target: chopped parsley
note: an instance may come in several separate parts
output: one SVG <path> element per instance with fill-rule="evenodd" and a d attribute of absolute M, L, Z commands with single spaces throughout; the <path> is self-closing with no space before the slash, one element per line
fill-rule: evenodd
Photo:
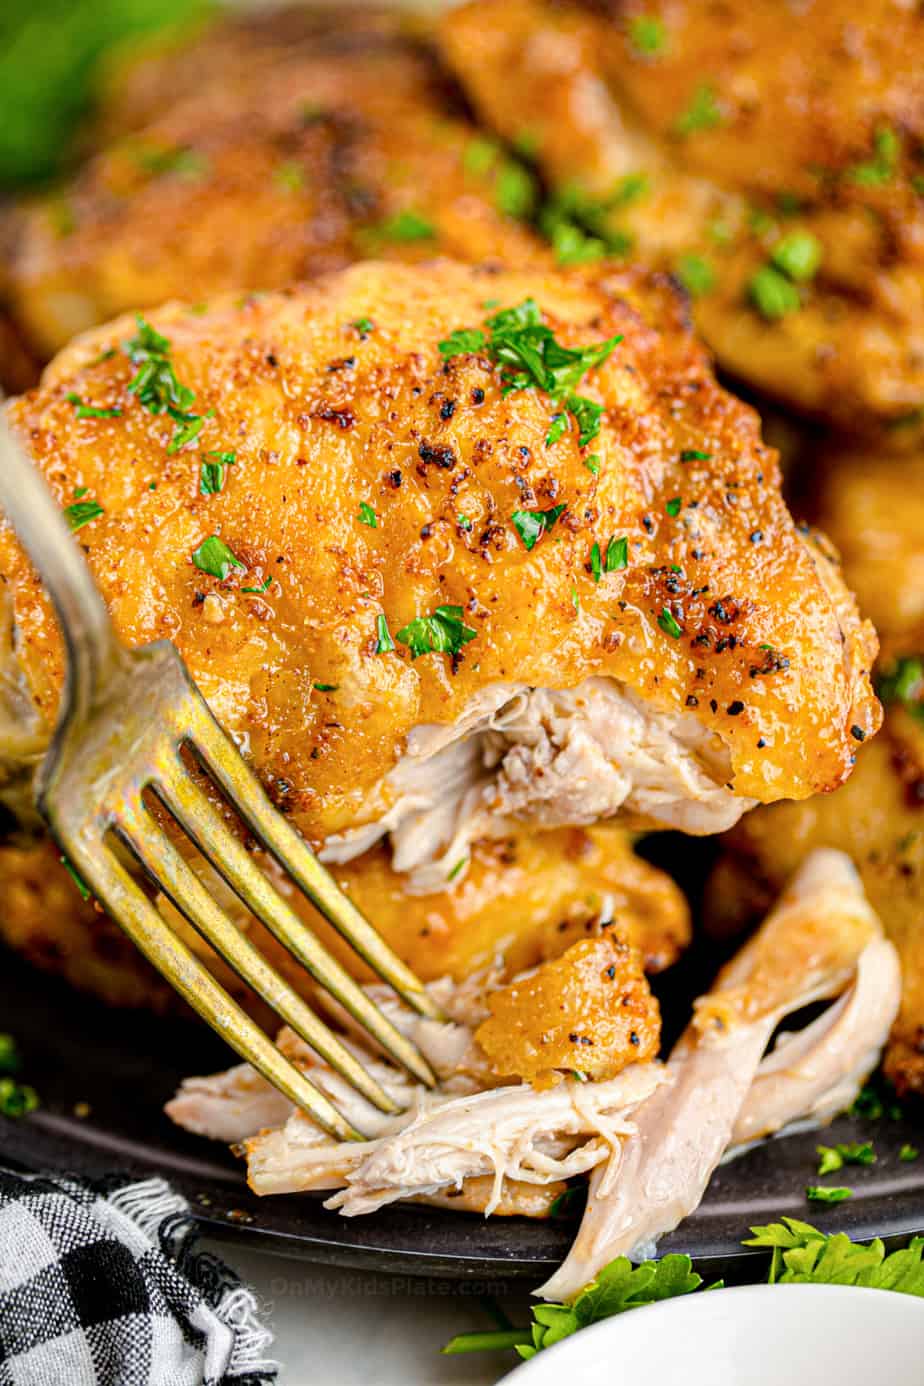
<path fill-rule="evenodd" d="M 748 285 L 748 293 L 753 303 L 763 317 L 770 321 L 778 320 L 799 309 L 801 305 L 801 298 L 798 289 L 787 276 L 771 265 L 764 265 L 751 278 Z"/>
<path fill-rule="evenodd" d="M 599 454 L 591 454 L 582 461 L 587 470 L 594 476 L 599 475 L 600 469 L 600 458 Z"/>
<path fill-rule="evenodd" d="M 466 856 L 458 860 L 451 869 L 447 875 L 446 880 L 450 882 L 457 878 L 468 864 L 469 858 Z"/>
<path fill-rule="evenodd" d="M 861 186 L 877 186 L 889 181 L 895 172 L 900 150 L 898 135 L 891 127 L 881 126 L 874 133 L 874 152 L 870 159 L 854 166 L 848 170 L 847 175 L 850 181 Z"/>
<path fill-rule="evenodd" d="M 566 504 L 561 504 L 544 511 L 514 511 L 511 517 L 512 522 L 527 551 L 531 551 L 543 533 L 551 530 L 558 519 L 566 508 Z"/>
<path fill-rule="evenodd" d="M 876 1157 L 872 1142 L 853 1142 L 849 1143 L 839 1143 L 834 1146 L 819 1145 L 816 1149 L 819 1156 L 818 1175 L 823 1176 L 841 1169 L 845 1164 L 868 1165 L 875 1163 Z"/>
<path fill-rule="evenodd" d="M 300 165 L 294 162 L 287 162 L 279 165 L 273 170 L 273 182 L 279 188 L 288 192 L 298 192 L 304 187 L 304 170 Z"/>
<path fill-rule="evenodd" d="M 359 512 L 358 516 L 359 522 L 371 528 L 378 528 L 378 520 L 375 510 L 367 502 L 363 501 L 359 505 Z"/>
<path fill-rule="evenodd" d="M 213 534 L 207 537 L 192 555 L 192 561 L 199 570 L 224 582 L 235 568 L 246 572 L 246 565 L 239 559 L 222 539 Z"/>
<path fill-rule="evenodd" d="M 243 594 L 252 594 L 261 595 L 267 591 L 271 585 L 272 581 L 272 577 L 268 575 L 259 586 L 247 586 L 240 589 Z"/>
<path fill-rule="evenodd" d="M 412 660 L 429 653 L 446 653 L 456 656 L 467 643 L 476 638 L 477 632 L 465 625 L 463 621 L 463 607 L 455 605 L 441 605 L 429 616 L 415 618 L 396 634 L 396 639 L 409 647 Z"/>
<path fill-rule="evenodd" d="M 680 461 L 684 463 L 692 461 L 700 460 L 704 461 L 712 459 L 712 453 L 697 449 L 683 449 L 680 454 Z"/>
<path fill-rule="evenodd" d="M 854 1196 L 854 1190 L 844 1186 L 828 1186 L 808 1185 L 805 1190 L 806 1198 L 811 1201 L 834 1204 L 850 1199 Z"/>
<path fill-rule="evenodd" d="M 771 263 L 793 281 L 803 282 L 811 280 L 818 270 L 822 257 L 822 247 L 816 236 L 806 231 L 792 231 L 777 242 L 771 251 Z"/>
<path fill-rule="evenodd" d="M 75 408 L 77 419 L 94 419 L 115 418 L 121 416 L 122 411 L 120 407 L 102 408 L 85 404 L 77 393 L 71 392 L 64 397 Z"/>
<path fill-rule="evenodd" d="M 676 517 L 680 512 L 682 505 L 682 499 L 679 495 L 669 499 L 665 505 L 665 511 L 669 517 Z"/>
<path fill-rule="evenodd" d="M 461 513 L 457 514 L 457 524 L 462 530 L 468 532 L 473 529 L 473 522 L 469 517 Z"/>
<path fill-rule="evenodd" d="M 17 1072 L 19 1068 L 19 1057 L 15 1042 L 11 1034 L 5 1033 L 0 1033 L 0 1073 L 8 1074 Z"/>
<path fill-rule="evenodd" d="M 625 569 L 628 564 L 628 539 L 624 536 L 618 538 L 614 536 L 608 542 L 605 558 L 605 572 L 619 571 Z"/>
<path fill-rule="evenodd" d="M 899 1160 L 902 1162 L 915 1162 L 919 1157 L 920 1152 L 918 1148 L 908 1143 L 904 1143 L 899 1152 Z"/>
<path fill-rule="evenodd" d="M 75 493 L 76 500 L 64 509 L 64 516 L 72 533 L 77 531 L 87 524 L 102 516 L 105 512 L 102 506 L 95 500 L 82 500 L 78 498 L 86 493 L 86 488 L 79 488 Z"/>
<path fill-rule="evenodd" d="M 598 542 L 594 542 L 592 546 L 590 558 L 591 575 L 595 583 L 599 583 L 603 570 L 603 566 L 600 547 Z"/>
<path fill-rule="evenodd" d="M 439 343 L 440 352 L 447 357 L 484 350 L 501 369 L 503 395 L 523 389 L 538 388 L 548 393 L 574 420 L 579 430 L 579 446 L 583 447 L 598 435 L 603 407 L 573 392 L 586 373 L 604 363 L 623 337 L 618 335 L 600 343 L 584 347 L 566 348 L 556 341 L 553 331 L 541 321 L 540 309 L 534 299 L 527 299 L 517 306 L 502 310 L 486 320 L 486 329 L 460 329 Z M 559 417 L 553 420 L 546 442 L 549 447 L 561 436 L 568 424 Z"/>
<path fill-rule="evenodd" d="M 877 694 L 884 704 L 900 702 L 911 715 L 924 720 L 924 660 L 917 656 L 899 658 L 890 672 L 879 677 L 877 685 Z"/>
<path fill-rule="evenodd" d="M 191 389 L 178 381 L 170 357 L 171 348 L 169 340 L 154 330 L 141 315 L 136 314 L 138 332 L 122 346 L 138 370 L 128 386 L 129 392 L 135 394 L 144 408 L 154 415 L 166 412 L 174 422 L 175 426 L 173 437 L 167 447 L 168 454 L 174 454 L 197 437 L 214 411 L 210 409 L 204 416 L 191 411 L 196 395 Z"/>
<path fill-rule="evenodd" d="M 743 1245 L 773 1250 L 768 1283 L 834 1283 L 866 1286 L 924 1296 L 924 1238 L 914 1238 L 906 1249 L 886 1255 L 882 1241 L 877 1238 L 867 1245 L 852 1242 L 844 1233 L 826 1235 L 808 1224 L 786 1216 L 780 1223 L 752 1228 L 753 1237 Z"/>
<path fill-rule="evenodd" d="M 35 1110 L 40 1103 L 36 1092 L 31 1086 L 19 1084 L 12 1078 L 7 1076 L 0 1079 L 0 1114 L 8 1117 L 19 1118 Z"/>
<path fill-rule="evenodd" d="M 314 682 L 313 685 L 314 690 L 325 693 L 337 691 L 340 685 L 318 682 Z"/>
<path fill-rule="evenodd" d="M 687 292 L 694 298 L 707 294 L 713 290 L 716 284 L 716 273 L 711 263 L 702 257 L 694 255 L 683 255 L 676 263 L 674 273 Z"/>
<path fill-rule="evenodd" d="M 391 216 L 374 229 L 384 239 L 399 243 L 409 243 L 436 238 L 436 229 L 432 223 L 413 210 L 405 209 Z"/>
<path fill-rule="evenodd" d="M 613 225 L 612 214 L 627 207 L 642 198 L 648 190 L 648 177 L 644 172 L 628 174 L 619 179 L 609 195 L 601 198 L 592 197 L 578 184 L 565 185 L 557 189 L 541 209 L 538 220 L 539 228 L 552 243 L 559 265 L 566 266 L 592 262 L 607 256 L 624 256 L 632 249 L 632 237 L 625 231 Z"/>
<path fill-rule="evenodd" d="M 468 143 L 463 154 L 463 166 L 466 172 L 477 175 L 485 174 L 497 161 L 501 154 L 501 149 L 497 142 L 489 138 L 479 135 L 472 138 Z"/>
<path fill-rule="evenodd" d="M 225 468 L 236 463 L 236 453 L 231 451 L 212 450 L 201 455 L 200 481 L 199 488 L 200 494 L 205 495 L 219 494 L 223 489 L 225 477 Z"/>
<path fill-rule="evenodd" d="M 380 613 L 377 618 L 376 626 L 377 630 L 377 639 L 374 653 L 379 654 L 394 651 L 395 647 L 394 642 L 388 628 L 387 621 L 385 615 Z"/>
<path fill-rule="evenodd" d="M 495 184 L 495 199 L 498 210 L 507 215 L 519 219 L 525 219 L 532 213 L 537 199 L 537 185 L 534 177 L 526 167 L 517 161 L 509 159 L 502 164 L 497 173 Z"/>
<path fill-rule="evenodd" d="M 369 317 L 361 317 L 354 320 L 351 325 L 363 336 L 371 333 L 374 329 L 374 323 Z"/>
<path fill-rule="evenodd" d="M 576 587 L 572 585 L 571 592 L 571 599 L 572 605 L 576 614 L 580 614 L 580 598 Z"/>
<path fill-rule="evenodd" d="M 679 639 L 683 633 L 683 629 L 667 606 L 664 606 L 661 611 L 657 619 L 657 623 L 664 632 L 675 639 Z"/>
<path fill-rule="evenodd" d="M 177 147 L 161 146 L 140 141 L 132 143 L 129 150 L 131 157 L 140 169 L 154 176 L 173 174 L 186 179 L 193 180 L 199 178 L 207 171 L 208 161 L 202 153 L 186 146 Z"/>
<path fill-rule="evenodd" d="M 73 881 L 83 901 L 89 900 L 91 896 L 91 891 L 68 858 L 61 853 L 59 860 Z"/>
<path fill-rule="evenodd" d="M 722 113 L 717 103 L 714 89 L 709 83 L 701 83 L 695 91 L 688 107 L 676 120 L 673 127 L 675 134 L 684 138 L 696 132 L 713 128 L 722 122 Z"/>
<path fill-rule="evenodd" d="M 629 35 L 632 46 L 638 54 L 648 57 L 653 56 L 663 51 L 666 45 L 666 31 L 663 21 L 656 16 L 642 14 L 633 18 L 629 25 Z"/>

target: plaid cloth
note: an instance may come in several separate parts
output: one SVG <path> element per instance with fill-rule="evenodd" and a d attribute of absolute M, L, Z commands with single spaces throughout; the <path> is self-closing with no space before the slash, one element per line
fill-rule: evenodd
<path fill-rule="evenodd" d="M 259 1386 L 276 1380 L 275 1365 L 262 1359 L 272 1337 L 257 1321 L 255 1298 L 215 1256 L 194 1250 L 196 1234 L 187 1205 L 160 1179 L 92 1187 L 54 1176 L 24 1176 L 0 1170 L 0 1386 Z"/>

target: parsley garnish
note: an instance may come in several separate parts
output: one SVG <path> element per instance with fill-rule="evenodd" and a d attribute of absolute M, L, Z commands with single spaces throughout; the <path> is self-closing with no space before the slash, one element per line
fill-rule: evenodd
<path fill-rule="evenodd" d="M 908 1143 L 904 1143 L 899 1152 L 899 1160 L 902 1162 L 913 1162 L 918 1159 L 920 1153 L 919 1149 Z"/>
<path fill-rule="evenodd" d="M 875 186 L 889 181 L 895 171 L 899 154 L 899 139 L 894 130 L 886 126 L 877 128 L 874 137 L 874 152 L 872 158 L 849 169 L 846 176 L 853 182 L 861 186 Z"/>
<path fill-rule="evenodd" d="M 378 225 L 375 229 L 382 238 L 401 243 L 408 243 L 435 238 L 436 229 L 431 222 L 412 210 L 406 209 L 393 215 Z"/>
<path fill-rule="evenodd" d="M 839 1143 L 834 1146 L 819 1145 L 815 1148 L 820 1158 L 818 1171 L 819 1177 L 840 1169 L 846 1164 L 870 1165 L 876 1162 L 876 1156 L 871 1142 L 852 1142 L 850 1143 Z"/>
<path fill-rule="evenodd" d="M 84 501 L 78 498 L 86 493 L 86 488 L 79 488 L 75 493 L 76 500 L 64 509 L 64 515 L 72 534 L 105 513 L 103 507 L 95 500 Z"/>
<path fill-rule="evenodd" d="M 682 497 L 676 496 L 667 501 L 665 505 L 665 511 L 669 517 L 676 517 L 680 512 L 682 505 Z"/>
<path fill-rule="evenodd" d="M 352 322 L 352 326 L 363 336 L 371 333 L 374 329 L 374 323 L 369 317 L 360 317 Z"/>
<path fill-rule="evenodd" d="M 463 166 L 466 172 L 478 175 L 486 173 L 500 157 L 502 151 L 496 141 L 479 135 L 472 138 L 468 143 L 463 154 Z"/>
<path fill-rule="evenodd" d="M 325 693 L 329 692 L 338 691 L 339 685 L 318 682 L 314 682 L 313 685 L 314 690 Z"/>
<path fill-rule="evenodd" d="M 644 196 L 648 189 L 648 176 L 641 172 L 628 174 L 619 179 L 610 195 L 603 198 L 591 198 L 577 183 L 558 188 L 541 210 L 538 220 L 540 229 L 553 245 L 559 265 L 565 266 L 592 262 L 607 255 L 622 256 L 632 249 L 632 236 L 612 224 L 612 212 L 625 208 Z"/>
<path fill-rule="evenodd" d="M 9 1033 L 0 1033 L 0 1073 L 8 1074 L 18 1072 L 20 1063 L 15 1041 Z"/>
<path fill-rule="evenodd" d="M 680 454 L 680 461 L 683 463 L 696 460 L 711 460 L 712 454 L 708 452 L 697 449 L 683 449 Z"/>
<path fill-rule="evenodd" d="M 880 676 L 877 686 L 877 693 L 883 703 L 900 702 L 912 716 L 924 719 L 924 660 L 920 657 L 899 657 L 892 672 Z"/>
<path fill-rule="evenodd" d="M 844 1234 L 826 1235 L 807 1223 L 785 1216 L 780 1223 L 752 1228 L 753 1237 L 743 1243 L 747 1246 L 772 1249 L 773 1254 L 768 1283 L 833 1283 L 859 1285 L 924 1296 L 924 1238 L 914 1238 L 907 1248 L 886 1256 L 882 1241 L 878 1238 L 868 1245 L 854 1243 Z"/>
<path fill-rule="evenodd" d="M 460 329 L 439 343 L 440 352 L 447 357 L 484 350 L 502 370 L 502 388 L 505 395 L 522 389 L 537 388 L 547 392 L 575 421 L 580 431 L 578 444 L 582 447 L 598 435 L 603 407 L 572 392 L 587 372 L 603 364 L 622 339 L 621 334 L 595 345 L 569 349 L 558 343 L 551 329 L 542 323 L 540 309 L 532 298 L 516 306 L 502 310 L 485 321 L 488 332 L 481 329 Z M 546 442 L 549 447 L 562 435 L 568 425 L 567 419 L 560 416 L 553 420 Z"/>
<path fill-rule="evenodd" d="M 835 1204 L 849 1199 L 854 1196 L 853 1190 L 843 1186 L 828 1186 L 808 1185 L 805 1190 L 806 1198 L 810 1201 Z"/>
<path fill-rule="evenodd" d="M 525 548 L 530 552 L 543 533 L 549 531 L 566 508 L 566 504 L 561 504 L 544 511 L 515 511 L 510 518 Z"/>
<path fill-rule="evenodd" d="M 212 450 L 201 455 L 200 483 L 199 488 L 200 494 L 207 495 L 218 494 L 223 490 L 225 475 L 225 468 L 236 463 L 236 453 L 231 451 Z"/>
<path fill-rule="evenodd" d="M 703 258 L 695 255 L 684 255 L 676 262 L 675 275 L 691 297 L 699 297 L 712 291 L 716 283 L 716 273 L 710 262 Z"/>
<path fill-rule="evenodd" d="M 712 86 L 702 82 L 697 88 L 687 109 L 675 120 L 673 128 L 676 135 L 685 137 L 695 132 L 715 127 L 722 122 L 722 115 L 716 101 L 715 92 Z"/>
<path fill-rule="evenodd" d="M 455 605 L 442 605 L 437 607 L 431 616 L 417 617 L 396 633 L 396 639 L 408 646 L 413 660 L 427 653 L 439 653 L 458 654 L 465 644 L 476 638 L 477 632 L 466 626 L 463 621 L 463 607 Z"/>
<path fill-rule="evenodd" d="M 658 624 L 661 629 L 670 636 L 675 639 L 679 639 L 683 633 L 683 629 L 671 612 L 665 605 L 662 609 L 657 619 Z"/>
<path fill-rule="evenodd" d="M 148 144 L 138 143 L 131 146 L 130 153 L 135 163 L 144 171 L 154 176 L 172 173 L 187 179 L 195 179 L 203 175 L 207 170 L 208 162 L 204 154 L 188 147 L 164 147 Z"/>
<path fill-rule="evenodd" d="M 128 388 L 129 392 L 135 394 L 144 408 L 154 415 L 166 412 L 175 423 L 174 434 L 167 448 L 168 454 L 172 454 L 196 438 L 214 411 L 210 410 L 203 416 L 190 411 L 196 395 L 192 390 L 178 381 L 170 357 L 170 341 L 157 332 L 138 314 L 136 320 L 138 331 L 135 336 L 124 343 L 124 349 L 132 362 L 138 369 Z"/>
<path fill-rule="evenodd" d="M 468 863 L 469 858 L 466 856 L 458 860 L 451 869 L 446 878 L 448 882 L 453 881 L 462 871 Z"/>
<path fill-rule="evenodd" d="M 205 539 L 192 555 L 192 561 L 198 569 L 224 582 L 235 568 L 246 571 L 246 565 L 239 559 L 222 539 L 213 534 Z"/>
<path fill-rule="evenodd" d="M 304 170 L 300 165 L 294 162 L 287 162 L 277 166 L 273 173 L 273 180 L 276 186 L 285 191 L 292 192 L 301 190 L 304 186 Z"/>
<path fill-rule="evenodd" d="M 608 542 L 605 559 L 605 572 L 619 571 L 626 568 L 628 564 L 628 538 L 624 536 L 617 538 L 612 536 Z"/>
<path fill-rule="evenodd" d="M 816 236 L 806 231 L 793 231 L 780 239 L 773 248 L 771 254 L 772 264 L 792 280 L 798 282 L 803 282 L 812 280 L 822 260 L 822 247 Z"/>
<path fill-rule="evenodd" d="M 389 631 L 386 618 L 384 614 L 379 614 L 376 621 L 377 631 L 377 640 L 374 653 L 377 654 L 394 651 L 395 647 L 394 642 Z"/>
<path fill-rule="evenodd" d="M 600 458 L 599 454 L 592 454 L 584 459 L 584 465 L 593 476 L 599 475 L 600 469 Z"/>
<path fill-rule="evenodd" d="M 87 901 L 91 896 L 91 891 L 81 877 L 73 865 L 65 855 L 61 854 L 59 860 L 66 870 L 80 893 L 82 900 Z"/>
<path fill-rule="evenodd" d="M 777 320 L 801 308 L 801 298 L 798 290 L 789 278 L 771 265 L 764 265 L 752 277 L 748 286 L 749 295 L 762 316 L 771 321 Z"/>
<path fill-rule="evenodd" d="M 658 17 L 643 14 L 631 19 L 629 27 L 629 34 L 632 45 L 639 54 L 650 57 L 662 51 L 666 43 L 666 31 L 662 20 Z"/>
<path fill-rule="evenodd" d="M 265 593 L 271 585 L 272 581 L 272 577 L 268 575 L 259 586 L 247 586 L 240 589 L 243 594 L 255 594 L 259 595 Z"/>
<path fill-rule="evenodd" d="M 594 542 L 591 549 L 590 562 L 591 574 L 595 583 L 599 583 L 603 569 L 600 547 L 598 542 Z"/>
<path fill-rule="evenodd" d="M 8 1117 L 17 1118 L 28 1114 L 38 1107 L 39 1101 L 37 1094 L 31 1086 L 18 1084 L 12 1077 L 2 1077 L 0 1081 L 0 1114 Z"/>
<path fill-rule="evenodd" d="M 534 177 L 523 165 L 513 160 L 505 160 L 496 175 L 495 196 L 497 207 L 502 213 L 515 218 L 524 219 L 530 215 L 536 203 L 537 189 Z"/>
<path fill-rule="evenodd" d="M 75 407 L 77 419 L 99 419 L 120 417 L 122 412 L 121 407 L 101 408 L 85 404 L 77 393 L 71 392 L 65 396 L 67 401 Z"/>
<path fill-rule="evenodd" d="M 363 501 L 359 505 L 359 512 L 358 516 L 359 522 L 371 528 L 378 528 L 378 520 L 375 510 L 367 502 Z"/>
<path fill-rule="evenodd" d="M 457 522 L 459 527 L 464 531 L 468 532 L 473 529 L 473 522 L 469 517 L 461 513 L 457 514 Z"/>

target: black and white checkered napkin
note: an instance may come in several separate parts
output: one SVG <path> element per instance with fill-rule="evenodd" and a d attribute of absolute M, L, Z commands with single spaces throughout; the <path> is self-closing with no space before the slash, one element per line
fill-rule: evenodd
<path fill-rule="evenodd" d="M 276 1366 L 263 1358 L 272 1337 L 259 1323 L 255 1298 L 215 1256 L 194 1249 L 196 1234 L 185 1202 L 160 1179 L 94 1188 L 54 1176 L 26 1176 L 0 1170 L 0 1386 L 259 1386 L 276 1381 Z"/>

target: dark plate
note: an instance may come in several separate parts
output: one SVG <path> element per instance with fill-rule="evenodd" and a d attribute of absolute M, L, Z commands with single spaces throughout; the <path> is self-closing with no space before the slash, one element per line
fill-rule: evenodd
<path fill-rule="evenodd" d="M 350 1267 L 452 1277 L 541 1278 L 563 1258 L 574 1229 L 574 1222 L 492 1218 L 399 1206 L 366 1218 L 346 1219 L 324 1209 L 312 1195 L 257 1199 L 246 1188 L 239 1163 L 222 1146 L 187 1135 L 165 1120 L 160 1109 L 183 1075 L 226 1067 L 231 1057 L 218 1040 L 198 1025 L 109 1010 L 0 951 L 0 1029 L 15 1034 L 24 1059 L 22 1076 L 39 1090 L 43 1107 L 28 1119 L 0 1121 L 0 1151 L 8 1163 L 98 1176 L 116 1171 L 165 1175 L 189 1197 L 205 1230 L 216 1236 L 241 1238 L 262 1249 Z M 787 1213 L 859 1237 L 894 1239 L 924 1230 L 924 1153 L 917 1163 L 901 1163 L 897 1154 L 905 1141 L 924 1148 L 924 1118 L 919 1110 L 901 1121 L 863 1122 L 842 1118 L 822 1138 L 827 1142 L 874 1138 L 877 1157 L 874 1167 L 849 1167 L 843 1180 L 857 1190 L 854 1200 L 831 1207 L 805 1203 L 804 1186 L 814 1181 L 816 1132 L 769 1142 L 718 1171 L 698 1211 L 661 1244 L 661 1250 L 690 1252 L 708 1273 L 746 1277 L 750 1255 L 739 1245 L 749 1226 Z M 73 1111 L 80 1102 L 89 1103 L 90 1114 L 81 1119 Z"/>

